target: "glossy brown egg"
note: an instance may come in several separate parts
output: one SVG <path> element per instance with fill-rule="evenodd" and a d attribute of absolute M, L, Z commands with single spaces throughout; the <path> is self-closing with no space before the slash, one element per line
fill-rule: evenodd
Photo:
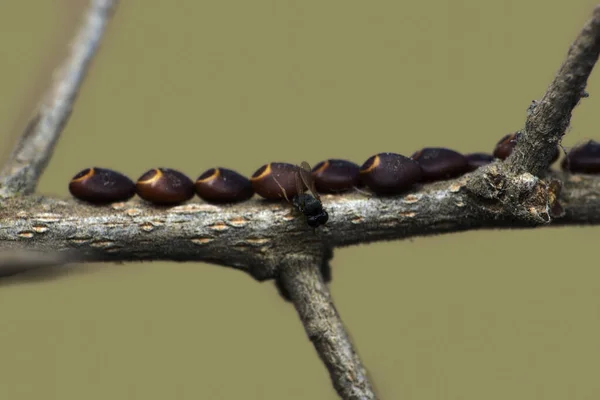
<path fill-rule="evenodd" d="M 497 143 L 495 147 L 493 152 L 493 156 L 502 160 L 506 159 L 511 153 L 517 142 L 518 137 L 519 133 L 513 133 L 505 136 Z"/>
<path fill-rule="evenodd" d="M 148 171 L 139 178 L 136 184 L 136 193 L 143 199 L 157 205 L 174 205 L 182 203 L 191 199 L 195 195 L 194 184 L 187 176 L 180 172 L 169 168 L 156 168 Z"/>
<path fill-rule="evenodd" d="M 592 140 L 571 149 L 561 164 L 562 169 L 573 173 L 596 174 L 600 173 L 600 143 Z"/>
<path fill-rule="evenodd" d="M 115 171 L 102 168 L 94 167 L 83 170 L 73 177 L 69 185 L 69 192 L 76 198 L 90 203 L 103 204 L 124 201 L 131 199 L 135 194 L 135 184 L 126 176 Z"/>
<path fill-rule="evenodd" d="M 400 193 L 409 189 L 416 183 L 422 180 L 422 170 L 419 164 L 415 161 L 399 154 L 391 153 L 380 153 L 371 157 L 361 166 L 360 171 L 361 180 L 375 193 L 381 195 L 391 195 Z"/>
<path fill-rule="evenodd" d="M 269 200 L 277 200 L 285 198 L 282 188 L 284 189 L 287 197 L 290 202 L 298 193 L 296 182 L 296 175 L 299 173 L 298 166 L 292 164 L 277 162 L 272 162 L 261 167 L 254 173 L 250 179 L 253 188 L 256 193 L 262 197 Z"/>
<path fill-rule="evenodd" d="M 411 158 L 420 164 L 423 174 L 421 179 L 426 182 L 430 182 L 449 179 L 465 174 L 468 170 L 468 161 L 463 155 L 453 150 L 445 148 L 435 148 L 427 147 L 413 154 Z"/>
<path fill-rule="evenodd" d="M 480 167 L 489 164 L 495 160 L 495 158 L 493 155 L 486 153 L 473 153 L 465 155 L 466 160 L 467 159 L 469 171 L 470 172 L 474 171 Z"/>
<path fill-rule="evenodd" d="M 502 160 L 505 160 L 512 152 L 517 143 L 521 133 L 517 132 L 505 136 L 497 143 L 493 153 L 493 156 Z M 560 152 L 558 147 L 557 147 L 553 156 L 551 163 L 553 163 L 559 158 Z"/>
<path fill-rule="evenodd" d="M 197 180 L 195 186 L 197 195 L 207 202 L 216 203 L 232 203 L 245 201 L 253 197 L 254 191 L 250 180 L 235 171 L 224 168 L 211 168 L 203 173 Z"/>
<path fill-rule="evenodd" d="M 358 186 L 360 182 L 360 167 L 356 164 L 349 161 L 337 159 L 330 159 L 319 163 L 312 169 L 312 175 L 317 191 L 323 193 L 337 193 L 346 191 Z"/>

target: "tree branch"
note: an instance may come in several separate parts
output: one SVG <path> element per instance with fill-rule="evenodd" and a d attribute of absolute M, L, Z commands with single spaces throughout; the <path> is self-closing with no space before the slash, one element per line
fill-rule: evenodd
<path fill-rule="evenodd" d="M 600 54 L 600 6 L 596 6 L 590 19 L 585 25 L 571 46 L 565 60 L 541 101 L 534 103 L 529 111 L 524 131 L 511 155 L 506 161 L 507 166 L 515 172 L 528 172 L 534 175 L 541 175 L 546 171 L 557 147 L 569 126 L 572 112 L 582 97 L 586 97 L 585 89 L 587 81 Z"/>
<path fill-rule="evenodd" d="M 368 379 L 366 370 L 353 347 L 335 307 L 328 289 L 319 271 L 322 260 L 322 256 L 311 256 L 306 254 L 306 248 L 300 248 L 301 254 L 287 254 L 282 260 L 280 271 L 283 286 L 287 290 L 305 328 L 307 334 L 329 372 L 334 387 L 342 399 L 376 399 L 375 394 Z"/>
<path fill-rule="evenodd" d="M 560 203 L 564 209 L 564 216 L 554 222 L 561 225 L 600 224 L 600 197 L 600 177 L 553 172 L 549 178 L 564 181 L 563 190 L 529 174 L 520 175 L 512 182 L 493 174 L 500 170 L 492 167 L 487 171 L 473 173 L 454 180 L 424 185 L 412 193 L 393 197 L 367 197 L 358 193 L 341 196 L 325 195 L 322 200 L 330 215 L 328 224 L 314 232 L 287 203 L 271 203 L 255 200 L 231 206 L 222 206 L 194 203 L 168 208 L 158 208 L 138 200 L 101 207 L 84 204 L 76 201 L 32 196 L 8 199 L 0 204 L 0 250 L 21 249 L 74 254 L 77 261 L 140 261 L 149 260 L 204 261 L 240 269 L 260 280 L 276 278 L 282 255 L 286 249 L 304 246 L 308 249 L 318 242 L 324 247 L 339 247 L 370 242 L 485 228 L 531 227 L 546 223 L 563 212 L 556 212 Z M 485 185 L 476 186 L 485 196 L 469 190 L 474 181 L 485 181 Z"/>
<path fill-rule="evenodd" d="M 570 122 L 571 112 L 584 94 L 585 85 L 600 52 L 600 6 L 595 9 L 593 15 L 573 44 L 563 65 L 541 101 L 531 108 L 523 133 L 507 162 L 496 162 L 455 180 L 424 185 L 403 196 L 385 197 L 366 197 L 357 193 L 340 196 L 322 196 L 331 221 L 324 227 L 314 232 L 287 204 L 276 204 L 255 200 L 232 206 L 218 206 L 195 202 L 171 208 L 154 207 L 138 200 L 101 207 L 65 200 L 30 195 L 49 160 L 56 142 L 68 118 L 88 65 L 97 48 L 115 0 L 92 0 L 85 22 L 72 47 L 72 53 L 55 79 L 55 83 L 13 152 L 0 178 L 0 197 L 8 198 L 0 204 L 0 251 L 15 251 L 18 257 L 0 262 L 0 269 L 43 264 L 51 265 L 76 261 L 130 261 L 151 260 L 204 261 L 241 269 L 259 280 L 278 279 L 296 307 L 307 333 L 329 371 L 336 390 L 345 399 L 375 399 L 365 370 L 351 344 L 319 270 L 332 248 L 376 241 L 485 228 L 513 228 L 538 226 L 600 223 L 600 177 L 571 175 L 553 171 L 543 180 L 537 176 L 545 174 L 554 151 Z M 30 251 L 45 255 L 41 259 L 22 257 Z"/>
<path fill-rule="evenodd" d="M 80 87 L 86 74 L 89 65 L 98 48 L 108 20 L 112 14 L 112 9 L 118 0 L 91 0 L 83 23 L 71 47 L 70 54 L 58 71 L 54 74 L 52 86 L 46 94 L 35 115 L 30 121 L 5 165 L 0 176 L 0 197 L 8 197 L 18 194 L 28 194 L 33 193 L 41 175 L 48 163 L 53 152 L 56 143 L 70 115 Z"/>

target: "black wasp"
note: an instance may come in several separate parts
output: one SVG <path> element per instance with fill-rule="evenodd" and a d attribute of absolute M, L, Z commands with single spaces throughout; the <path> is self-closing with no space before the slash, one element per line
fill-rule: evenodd
<path fill-rule="evenodd" d="M 323 208 L 322 203 L 315 187 L 314 181 L 312 177 L 311 168 L 307 162 L 303 161 L 297 168 L 295 175 L 296 190 L 297 194 L 293 197 L 291 202 L 293 206 L 305 215 L 308 225 L 314 228 L 325 224 L 328 220 L 328 214 Z M 290 202 L 285 189 L 276 181 L 281 189 L 285 199 Z M 305 193 L 305 186 L 311 193 Z"/>

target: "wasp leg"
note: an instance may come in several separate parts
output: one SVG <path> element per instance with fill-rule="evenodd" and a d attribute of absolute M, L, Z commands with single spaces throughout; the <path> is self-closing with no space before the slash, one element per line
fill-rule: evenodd
<path fill-rule="evenodd" d="M 287 196 L 287 193 L 285 189 L 278 181 L 273 175 L 273 179 L 277 185 L 278 185 L 282 192 L 283 196 L 288 203 L 290 203 L 291 202 Z"/>

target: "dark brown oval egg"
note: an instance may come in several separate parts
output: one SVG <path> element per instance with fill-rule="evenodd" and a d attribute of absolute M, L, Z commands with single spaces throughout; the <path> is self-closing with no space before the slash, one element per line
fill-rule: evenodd
<path fill-rule="evenodd" d="M 312 175 L 317 191 L 324 193 L 337 193 L 346 191 L 358 186 L 360 182 L 360 167 L 356 164 L 349 161 L 337 159 L 330 159 L 319 163 L 312 169 Z"/>
<path fill-rule="evenodd" d="M 298 193 L 296 182 L 296 176 L 298 173 L 298 166 L 292 164 L 277 162 L 272 162 L 261 167 L 254 173 L 250 179 L 253 188 L 256 193 L 262 197 L 269 200 L 276 200 L 285 198 L 282 188 L 285 190 L 285 194 L 290 202 Z"/>
<path fill-rule="evenodd" d="M 83 170 L 73 177 L 69 185 L 69 192 L 76 198 L 90 203 L 103 204 L 129 200 L 135 195 L 135 184 L 126 176 L 115 171 L 102 168 L 94 167 Z"/>
<path fill-rule="evenodd" d="M 516 133 L 509 134 L 503 137 L 496 145 L 494 149 L 493 156 L 502 160 L 508 158 L 516 145 L 521 134 L 520 132 L 514 132 Z M 550 163 L 552 164 L 558 160 L 560 153 L 559 148 L 557 147 Z"/>
<path fill-rule="evenodd" d="M 600 173 L 600 143 L 591 140 L 587 142 L 571 149 L 563 160 L 561 164 L 562 169 L 573 173 L 596 174 Z"/>
<path fill-rule="evenodd" d="M 493 156 L 502 160 L 505 160 L 509 156 L 516 145 L 519 133 L 513 133 L 504 136 L 496 145 L 493 152 Z"/>
<path fill-rule="evenodd" d="M 416 161 L 396 153 L 380 153 L 371 157 L 361 166 L 360 171 L 361 180 L 375 193 L 381 195 L 391 195 L 400 193 L 409 189 L 416 183 L 422 180 L 422 170 L 420 166 Z"/>
<path fill-rule="evenodd" d="M 435 148 L 427 147 L 413 154 L 411 158 L 419 163 L 423 173 L 422 180 L 428 182 L 450 179 L 465 174 L 468 170 L 468 161 L 463 155 L 453 150 L 445 148 Z"/>
<path fill-rule="evenodd" d="M 253 197 L 254 191 L 250 180 L 235 171 L 224 168 L 211 168 L 203 173 L 197 180 L 195 185 L 198 196 L 207 202 L 216 203 L 232 203 L 245 201 Z"/>
<path fill-rule="evenodd" d="M 493 155 L 486 153 L 472 153 L 464 156 L 467 160 L 468 164 L 469 172 L 475 171 L 478 168 L 489 164 L 495 160 L 495 158 Z"/>
<path fill-rule="evenodd" d="M 136 184 L 136 193 L 143 199 L 157 205 L 174 205 L 182 203 L 191 199 L 195 195 L 194 184 L 187 176 L 180 172 L 169 168 L 156 168 L 148 171 L 139 178 Z"/>

